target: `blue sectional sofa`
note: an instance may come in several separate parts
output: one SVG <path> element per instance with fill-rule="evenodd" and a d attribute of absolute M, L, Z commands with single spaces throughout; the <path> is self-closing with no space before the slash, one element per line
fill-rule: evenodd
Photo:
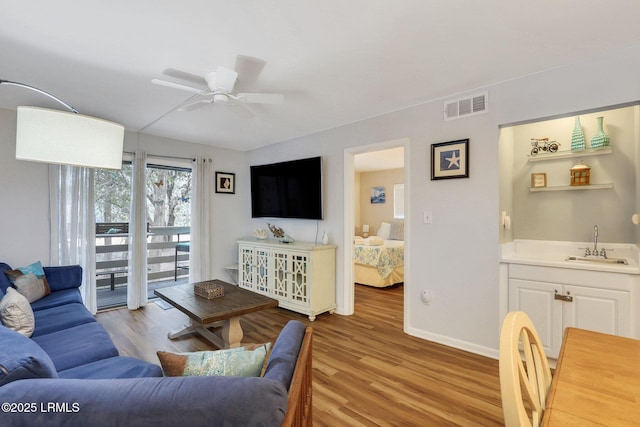
<path fill-rule="evenodd" d="M 112 426 L 172 426 L 176 425 L 203 426 L 277 426 L 292 418 L 286 407 L 304 407 L 304 399 L 310 399 L 311 336 L 305 325 L 293 320 L 284 327 L 274 345 L 263 377 L 164 377 L 160 366 L 136 359 L 120 356 L 107 332 L 83 306 L 79 289 L 82 271 L 79 266 L 44 267 L 51 293 L 31 304 L 35 319 L 35 328 L 30 338 L 0 324 L 0 422 L 1 426 L 67 426 L 71 425 Z M 305 367 L 296 365 L 307 365 L 308 390 L 293 392 L 294 376 Z M 11 284 L 2 272 L 11 268 L 0 262 L 0 298 Z M 307 363 L 298 364 L 300 349 L 305 348 Z"/>

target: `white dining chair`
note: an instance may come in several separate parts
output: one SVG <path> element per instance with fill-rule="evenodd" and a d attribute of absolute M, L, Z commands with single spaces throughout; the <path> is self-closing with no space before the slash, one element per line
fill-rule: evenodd
<path fill-rule="evenodd" d="M 503 411 L 506 427 L 540 426 L 552 378 L 550 367 L 538 334 L 529 316 L 525 312 L 517 311 L 508 313 L 503 322 L 501 331 L 499 357 L 499 369 Z"/>

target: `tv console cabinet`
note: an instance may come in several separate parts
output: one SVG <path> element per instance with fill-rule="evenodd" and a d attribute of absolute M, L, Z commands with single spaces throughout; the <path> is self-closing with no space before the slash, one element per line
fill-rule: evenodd
<path fill-rule="evenodd" d="M 238 285 L 242 287 L 278 300 L 280 307 L 307 315 L 310 321 L 314 321 L 317 315 L 326 312 L 333 314 L 336 307 L 335 259 L 336 245 L 320 245 L 310 242 L 283 243 L 273 239 L 258 239 L 249 237 L 238 240 L 239 255 L 238 272 Z"/>

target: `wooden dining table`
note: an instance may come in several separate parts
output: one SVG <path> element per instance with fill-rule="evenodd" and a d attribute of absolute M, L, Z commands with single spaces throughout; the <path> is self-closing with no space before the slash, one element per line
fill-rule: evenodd
<path fill-rule="evenodd" d="M 575 328 L 567 328 L 564 334 L 562 346 L 553 378 L 543 419 L 542 426 L 640 426 L 640 341 L 632 339 Z"/>

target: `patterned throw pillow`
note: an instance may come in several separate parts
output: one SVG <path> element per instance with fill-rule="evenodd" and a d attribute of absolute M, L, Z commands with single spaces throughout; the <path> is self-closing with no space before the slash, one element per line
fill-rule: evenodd
<path fill-rule="evenodd" d="M 5 271 L 5 273 L 16 289 L 27 298 L 30 303 L 49 295 L 51 292 L 48 282 L 45 276 L 44 270 L 40 261 L 37 262 L 25 267 L 19 267 L 18 269 Z"/>
<path fill-rule="evenodd" d="M 31 305 L 25 297 L 12 288 L 7 288 L 6 294 L 0 301 L 0 319 L 3 325 L 20 333 L 30 338 L 33 333 L 35 325 L 35 321 Z"/>
<path fill-rule="evenodd" d="M 206 351 L 186 353 L 174 353 L 159 351 L 157 353 L 165 376 L 226 376 L 259 377 L 262 371 L 263 365 L 272 343 L 261 344 L 216 351 Z"/>

